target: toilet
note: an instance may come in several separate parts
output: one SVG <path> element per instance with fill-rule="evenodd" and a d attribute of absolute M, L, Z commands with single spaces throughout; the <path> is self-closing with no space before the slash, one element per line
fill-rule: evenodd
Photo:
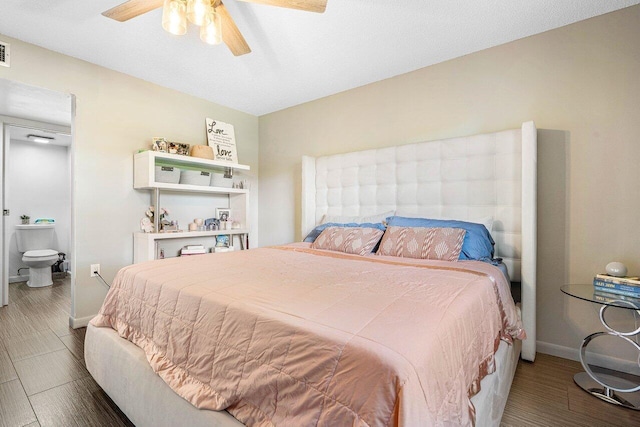
<path fill-rule="evenodd" d="M 50 249 L 53 245 L 54 235 L 54 224 L 30 224 L 28 225 L 16 225 L 16 236 L 18 251 L 24 254 L 22 260 L 29 269 L 29 280 L 26 284 L 30 287 L 42 287 L 52 285 L 52 272 L 51 267 L 58 259 L 58 251 Z"/>

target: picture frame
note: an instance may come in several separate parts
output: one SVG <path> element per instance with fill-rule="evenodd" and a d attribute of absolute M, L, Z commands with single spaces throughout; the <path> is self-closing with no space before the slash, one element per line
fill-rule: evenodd
<path fill-rule="evenodd" d="M 162 152 L 167 152 L 167 142 L 165 138 L 159 137 L 153 137 L 152 140 L 152 145 L 151 147 L 153 151 Z"/>
<path fill-rule="evenodd" d="M 216 208 L 216 218 L 220 221 L 226 221 L 230 220 L 231 216 L 231 209 L 227 208 Z"/>
<path fill-rule="evenodd" d="M 215 247 L 230 247 L 230 236 L 228 235 L 217 235 L 216 238 L 216 243 Z"/>
<path fill-rule="evenodd" d="M 175 154 L 189 156 L 190 150 L 190 145 L 188 144 L 167 141 L 167 152 L 171 154 Z"/>

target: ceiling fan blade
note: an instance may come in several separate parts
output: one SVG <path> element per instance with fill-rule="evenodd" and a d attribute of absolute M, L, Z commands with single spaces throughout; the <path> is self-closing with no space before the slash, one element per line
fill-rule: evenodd
<path fill-rule="evenodd" d="M 163 6 L 164 0 L 129 0 L 102 13 L 103 16 L 122 22 L 123 22 Z"/>
<path fill-rule="evenodd" d="M 235 57 L 250 53 L 251 50 L 225 6 L 221 2 L 216 8 L 216 12 L 220 15 L 222 23 L 222 37 L 224 42 L 228 47 Z"/>
<path fill-rule="evenodd" d="M 242 1 L 252 3 L 268 5 L 295 9 L 305 11 L 320 13 L 324 12 L 326 8 L 327 0 L 239 0 Z"/>

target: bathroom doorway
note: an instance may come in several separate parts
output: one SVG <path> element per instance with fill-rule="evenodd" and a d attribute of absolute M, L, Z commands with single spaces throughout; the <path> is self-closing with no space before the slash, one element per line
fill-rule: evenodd
<path fill-rule="evenodd" d="M 5 171 L 5 204 L 10 207 L 10 215 L 7 216 L 9 241 L 6 247 L 8 251 L 9 284 L 26 282 L 26 286 L 31 288 L 49 286 L 53 279 L 66 277 L 69 268 L 71 220 L 69 151 L 71 144 L 71 134 L 63 132 L 55 132 L 41 128 L 9 126 L 5 153 L 7 161 Z M 36 239 L 44 240 L 40 245 Z"/>
<path fill-rule="evenodd" d="M 72 272 L 75 258 L 73 232 L 73 136 L 72 128 L 74 104 L 74 96 L 0 79 L 0 163 L 2 170 L 0 177 L 0 199 L 2 203 L 2 241 L 0 249 L 0 269 L 1 273 L 0 306 L 11 304 L 10 287 L 18 285 L 27 290 L 33 285 L 46 284 L 48 272 L 55 279 L 59 279 Z M 41 252 L 29 252 L 38 258 L 26 257 L 20 251 L 17 244 L 17 229 L 29 229 L 23 223 L 33 226 L 38 222 L 38 234 L 44 228 L 49 228 L 53 232 L 45 248 L 31 248 L 39 250 L 48 250 L 46 257 L 40 258 Z M 65 288 L 73 299 L 74 278 L 71 274 Z M 72 310 L 72 303 L 65 309 L 69 315 Z"/>

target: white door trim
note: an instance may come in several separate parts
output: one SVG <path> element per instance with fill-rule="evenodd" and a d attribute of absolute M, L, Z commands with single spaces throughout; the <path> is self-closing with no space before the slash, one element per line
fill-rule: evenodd
<path fill-rule="evenodd" d="M 0 270 L 2 281 L 0 284 L 0 307 L 8 305 L 9 301 L 9 297 L 8 293 L 9 289 L 8 274 L 9 269 L 8 264 L 7 238 L 2 238 L 0 244 L 0 255 L 2 259 L 0 261 Z M 0 204 L 3 211 L 5 208 L 5 196 L 4 192 L 5 174 L 6 169 L 4 160 L 5 146 L 5 139 L 8 140 L 8 124 L 7 126 L 3 119 L 0 123 L 0 166 L 1 170 L 0 181 Z M 1 235 L 6 237 L 6 223 L 4 213 L 2 213 L 0 224 Z"/>
<path fill-rule="evenodd" d="M 2 210 L 12 208 L 6 204 L 7 194 L 7 172 L 8 168 L 6 162 L 10 148 L 9 131 L 9 126 L 22 127 L 53 132 L 72 133 L 72 142 L 69 148 L 71 182 L 69 183 L 71 192 L 71 237 L 70 241 L 71 257 L 71 302 L 70 313 L 74 313 L 75 303 L 75 219 L 74 214 L 75 208 L 74 199 L 75 187 L 73 177 L 75 167 L 73 163 L 75 144 L 73 132 L 73 124 L 75 120 L 75 96 L 70 94 L 70 100 L 72 107 L 71 127 L 0 115 L 0 165 L 1 169 L 0 184 L 0 203 Z M 8 260 L 9 256 L 8 249 L 11 234 L 4 216 L 2 216 L 1 226 L 2 236 L 0 244 L 0 255 L 2 259 L 0 271 L 1 275 L 0 280 L 0 307 L 9 304 L 9 269 Z"/>

